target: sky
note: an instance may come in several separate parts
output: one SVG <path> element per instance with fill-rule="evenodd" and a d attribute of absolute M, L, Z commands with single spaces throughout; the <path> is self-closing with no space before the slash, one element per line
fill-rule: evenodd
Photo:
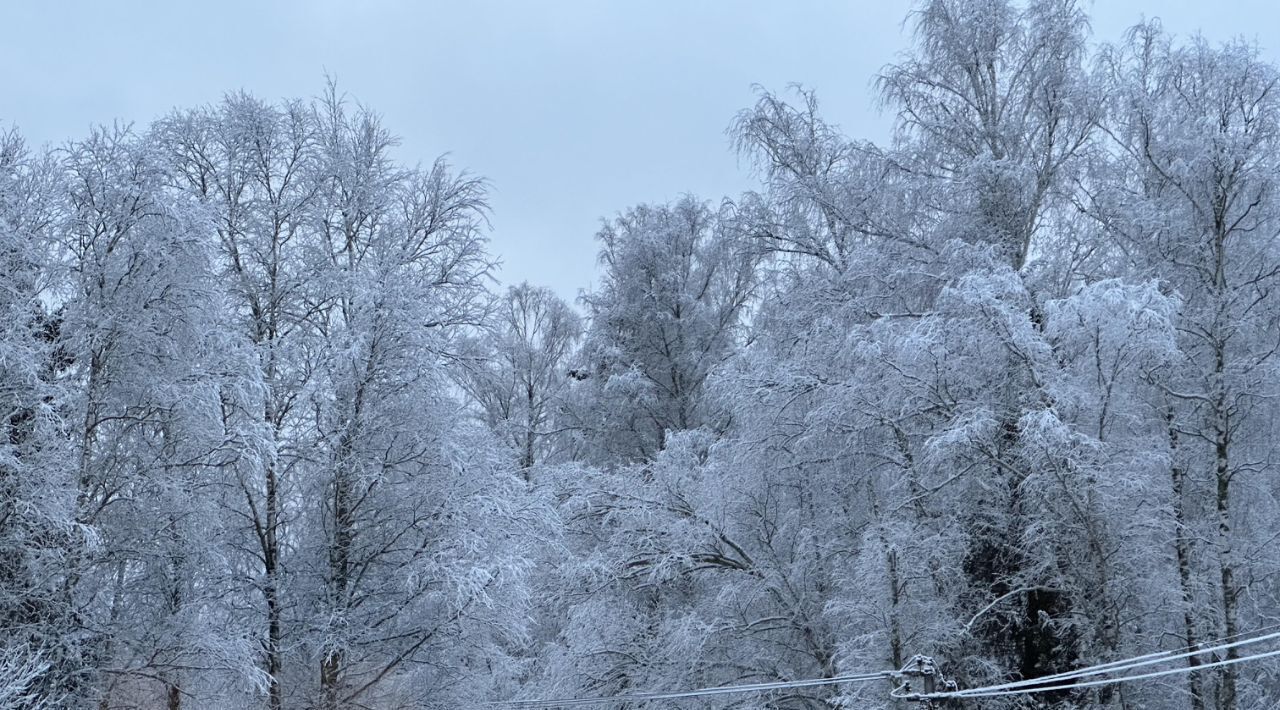
<path fill-rule="evenodd" d="M 712 201 L 753 188 L 756 181 L 731 150 L 725 128 L 755 97 L 756 86 L 779 92 L 795 82 L 817 91 L 826 118 L 857 138 L 887 140 L 892 120 L 875 105 L 871 83 L 878 70 L 907 48 L 909 0 L 631 0 L 472 0 L 258 1 L 178 2 L 13 0 L 0 9 L 7 36 L 0 44 L 0 125 L 15 123 L 31 144 L 55 144 L 85 135 L 91 125 L 123 120 L 142 126 L 173 109 L 215 102 L 227 91 L 244 89 L 265 99 L 317 96 L 328 73 L 348 95 L 382 114 L 386 125 L 403 138 L 397 154 L 406 164 L 429 164 L 440 155 L 491 182 L 491 249 L 503 262 L 497 277 L 506 284 L 527 280 L 572 299 L 595 279 L 599 222 L 636 203 L 669 201 L 687 193 Z M 1100 0 L 1089 5 L 1095 41 L 1111 41 L 1143 17 L 1159 16 L 1168 31 L 1184 36 L 1200 31 L 1215 43 L 1239 36 L 1259 43 L 1274 62 L 1280 15 L 1272 0 Z"/>

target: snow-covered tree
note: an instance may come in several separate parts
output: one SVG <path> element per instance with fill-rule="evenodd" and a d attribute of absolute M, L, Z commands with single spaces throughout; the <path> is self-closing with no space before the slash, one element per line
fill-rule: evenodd
<path fill-rule="evenodd" d="M 168 159 L 170 188 L 199 202 L 210 221 L 233 326 L 221 328 L 246 346 L 253 361 L 239 381 L 220 386 L 223 437 L 233 444 L 218 500 L 233 523 L 233 567 L 246 583 L 241 613 L 260 649 L 268 706 L 423 703 L 453 706 L 505 677 L 468 670 L 520 645 L 525 547 L 516 529 L 541 524 L 537 507 L 513 498 L 520 489 L 513 462 L 501 458 L 495 442 L 466 422 L 449 389 L 463 331 L 483 325 L 489 301 L 484 285 L 490 266 L 481 234 L 485 211 L 483 182 L 438 162 L 427 170 L 401 168 L 390 155 L 396 141 L 370 110 L 354 110 L 331 88 L 321 100 L 270 105 L 236 94 L 217 106 L 173 115 L 154 129 Z"/>
<path fill-rule="evenodd" d="M 59 170 L 49 157 L 29 153 L 16 129 L 6 129 L 0 136 L 0 302 L 0 468 L 0 638 L 0 705 L 38 708 L 74 702 L 85 685 L 78 673 L 83 650 L 75 631 L 77 615 L 62 586 L 64 564 L 74 544 L 74 480 L 68 448 L 63 445 L 58 374 L 62 353 L 57 348 L 59 316 L 50 306 L 50 292 L 56 287 L 51 266 L 54 260 L 55 227 L 60 211 Z"/>
<path fill-rule="evenodd" d="M 601 243 L 600 262 L 605 269 L 599 289 L 584 296 L 590 321 L 575 376 L 584 379 L 576 394 L 575 417 L 584 459 L 599 462 L 650 461 L 664 446 L 669 433 L 720 425 L 703 392 L 709 373 L 730 355 L 740 336 L 743 317 L 755 284 L 754 256 L 742 243 L 738 222 L 728 204 L 717 211 L 690 196 L 670 205 L 634 207 L 606 224 L 597 237 Z"/>
<path fill-rule="evenodd" d="M 469 339 L 465 351 L 466 361 L 461 370 L 460 385 L 481 408 L 485 423 L 510 446 L 527 478 L 532 467 L 555 456 L 565 438 L 558 430 L 563 423 L 564 396 L 570 383 L 570 358 L 583 332 L 580 316 L 549 289 L 532 286 L 526 282 L 509 288 L 497 304 L 492 329 Z"/>
<path fill-rule="evenodd" d="M 218 487 L 226 452 L 220 423 L 219 376 L 241 365 L 220 337 L 222 302 L 213 281 L 206 220 L 195 202 L 167 193 L 162 164 L 149 146 L 126 129 L 97 129 L 88 139 L 71 145 L 66 153 L 67 209 L 61 235 L 68 286 L 59 339 L 68 361 L 63 377 L 68 396 L 62 405 L 76 462 L 75 520 L 80 538 L 67 564 L 66 591 L 85 619 L 80 630 L 94 649 L 83 672 L 96 675 L 96 694 L 105 704 L 152 695 L 167 697 L 168 707 L 177 708 L 183 698 L 218 691 L 219 673 L 251 677 L 252 654 L 247 640 L 220 631 L 230 621 L 230 608 L 222 603 L 228 579 L 219 562 L 225 553 L 221 514 L 205 492 Z M 204 684 L 189 689 L 187 679 L 192 671 L 201 671 Z"/>
<path fill-rule="evenodd" d="M 0 707 L 460 708 L 512 697 L 598 696 L 891 670 L 928 653 L 962 686 L 1035 679 L 1092 664 L 1250 635 L 1280 615 L 1275 428 L 1280 374 L 1280 72 L 1252 45 L 1175 39 L 1147 21 L 1113 45 L 1091 46 L 1087 15 L 1075 0 L 921 0 L 907 20 L 912 44 L 875 78 L 876 95 L 897 121 L 888 146 L 844 135 L 805 87 L 760 94 L 729 126 L 733 147 L 761 180 L 760 190 L 712 204 L 692 197 L 625 209 L 600 229 L 600 281 L 582 297 L 583 317 L 544 287 L 491 288 L 497 259 L 487 252 L 488 183 L 443 161 L 407 168 L 380 116 L 328 89 L 319 98 L 268 103 L 239 92 L 135 130 L 117 124 L 54 150 L 28 151 L 15 131 L 0 132 Z M 1275 670 L 1235 647 L 1160 663 L 1167 679 L 983 698 L 983 707 L 1229 710 L 1277 705 Z M 731 708 L 895 707 L 890 679 L 700 697 L 700 706 Z"/>
<path fill-rule="evenodd" d="M 319 464 L 308 487 L 310 533 L 320 544 L 308 566 L 316 582 L 307 643 L 319 664 L 319 705 L 329 709 L 355 704 L 424 703 L 433 708 L 468 702 L 503 678 L 501 648 L 520 634 L 524 547 L 516 530 L 527 521 L 511 509 L 519 481 L 512 464 L 499 457 L 495 443 L 458 416 L 460 406 L 449 398 L 447 372 L 463 328 L 481 324 L 487 303 L 483 280 L 490 266 L 479 231 L 484 209 L 483 184 L 438 162 L 428 171 L 402 171 L 389 158 L 394 139 L 368 110 L 351 111 L 332 91 L 318 107 L 321 167 L 316 217 L 324 258 L 322 301 L 313 305 L 325 351 L 309 404 Z M 476 663 L 485 663 L 486 675 L 476 677 Z"/>
<path fill-rule="evenodd" d="M 240 530 L 235 564 L 254 597 L 243 601 L 244 625 L 253 633 L 262 654 L 261 667 L 267 678 L 268 706 L 274 710 L 284 707 L 286 650 L 287 562 L 290 528 L 299 506 L 289 503 L 296 496 L 308 452 L 299 436 L 304 427 L 304 392 L 318 367 L 319 348 L 311 320 L 316 314 L 318 239 L 305 228 L 317 190 L 316 126 L 309 108 L 300 101 L 273 107 L 245 94 L 231 94 L 218 106 L 177 113 L 158 123 L 152 132 L 166 153 L 173 188 L 198 200 L 210 218 L 218 250 L 217 272 L 225 285 L 234 330 L 226 335 L 247 341 L 253 360 L 245 388 L 227 388 L 222 394 L 224 436 L 236 442 L 236 456 L 220 498 Z"/>
<path fill-rule="evenodd" d="M 1104 53 L 1099 62 L 1114 88 L 1108 126 L 1110 157 L 1092 204 L 1108 236 L 1121 248 L 1133 273 L 1160 280 L 1165 289 L 1179 296 L 1177 359 L 1152 375 L 1165 417 L 1177 528 L 1175 542 L 1184 605 L 1188 610 L 1208 604 L 1215 611 L 1206 619 L 1187 618 L 1182 631 L 1190 644 L 1200 635 L 1235 635 L 1258 617 L 1241 602 L 1256 595 L 1274 598 L 1274 586 L 1258 580 L 1257 567 L 1275 564 L 1265 540 L 1247 532 L 1263 509 L 1270 509 L 1276 491 L 1267 472 L 1275 457 L 1266 433 L 1274 428 L 1277 314 L 1275 290 L 1280 280 L 1280 205 L 1276 198 L 1280 153 L 1280 107 L 1275 90 L 1280 78 L 1275 67 L 1261 60 L 1256 48 L 1237 42 L 1214 48 L 1199 37 L 1179 46 L 1151 22 L 1132 29 L 1124 43 Z M 1262 703 L 1257 685 L 1240 686 L 1241 670 L 1226 665 L 1217 676 L 1215 706 L 1234 709 Z M 1208 689 L 1193 677 L 1192 706 L 1205 707 Z M 1201 596 L 1197 579 L 1212 579 L 1213 596 Z"/>

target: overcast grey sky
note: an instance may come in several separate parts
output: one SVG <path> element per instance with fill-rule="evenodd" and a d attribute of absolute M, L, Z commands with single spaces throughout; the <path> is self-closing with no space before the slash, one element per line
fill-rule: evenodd
<path fill-rule="evenodd" d="M 408 163 L 428 163 L 441 153 L 492 182 L 492 249 L 503 260 L 502 281 L 547 284 L 569 299 L 594 279 L 598 220 L 637 202 L 669 200 L 687 191 L 712 200 L 753 185 L 729 149 L 724 130 L 736 112 L 753 102 L 752 83 L 778 90 L 795 81 L 818 90 L 827 117 L 853 136 L 882 140 L 890 123 L 873 105 L 869 79 L 908 44 L 902 23 L 911 1 L 789 0 L 506 1 L 440 2 L 381 1 L 55 2 L 6 2 L 0 16 L 7 29 L 0 53 L 0 122 L 15 123 L 32 143 L 58 143 L 84 134 L 90 125 L 124 118 L 142 125 L 171 109 L 216 101 L 225 91 L 243 88 L 267 99 L 317 95 L 328 71 L 348 94 L 382 113 L 389 127 L 404 137 L 399 156 Z M 1269 0 L 1112 0 L 1092 5 L 1094 40 L 1111 40 L 1144 15 L 1161 17 L 1168 30 L 1183 36 L 1199 30 L 1214 41 L 1241 35 L 1262 44 L 1274 61 L 1280 14 Z"/>

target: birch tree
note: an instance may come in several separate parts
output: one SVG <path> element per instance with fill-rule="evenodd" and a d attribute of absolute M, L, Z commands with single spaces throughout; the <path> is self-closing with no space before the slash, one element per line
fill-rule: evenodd
<path fill-rule="evenodd" d="M 219 106 L 175 114 L 156 126 L 156 136 L 167 151 L 175 188 L 196 197 L 211 216 L 218 246 L 218 272 L 227 286 L 237 334 L 251 343 L 258 388 L 224 395 L 224 429 L 238 443 L 239 455 L 223 501 L 239 523 L 242 537 L 238 547 L 248 584 L 257 596 L 249 622 L 256 630 L 262 652 L 261 666 L 268 679 L 268 707 L 276 710 L 285 705 L 287 565 L 291 519 L 298 508 L 287 503 L 296 493 L 305 450 L 301 446 L 303 393 L 316 370 L 317 346 L 312 326 L 317 248 L 314 232 L 305 229 L 316 186 L 315 124 L 302 101 L 275 108 L 244 94 L 229 95 Z"/>
<path fill-rule="evenodd" d="M 1217 611 L 1213 635 L 1234 635 L 1242 630 L 1242 598 L 1249 592 L 1250 563 L 1262 548 L 1238 531 L 1250 513 L 1236 509 L 1239 490 L 1271 496 L 1260 476 L 1272 459 L 1271 447 L 1256 435 L 1274 415 L 1268 403 L 1275 364 L 1275 284 L 1280 272 L 1276 243 L 1277 77 L 1275 68 L 1259 59 L 1256 49 L 1238 42 L 1215 48 L 1199 37 L 1177 46 L 1152 23 L 1134 28 L 1125 43 L 1102 57 L 1116 89 L 1110 133 L 1117 179 L 1097 196 L 1098 212 L 1111 237 L 1123 246 L 1136 272 L 1157 275 L 1183 298 L 1178 317 L 1180 361 L 1154 378 L 1167 400 L 1168 437 L 1175 450 L 1170 467 L 1180 534 L 1175 541 L 1186 602 L 1196 599 L 1192 578 L 1201 549 L 1193 549 L 1188 496 L 1201 495 L 1213 502 L 1211 543 Z M 1240 690 L 1238 668 L 1226 665 L 1217 677 L 1216 707 L 1234 708 L 1251 704 L 1255 696 Z M 1200 708 L 1208 701 L 1201 686 L 1194 685 L 1193 704 Z M 1197 623 L 1188 620 L 1183 631 L 1194 644 Z"/>
<path fill-rule="evenodd" d="M 520 595 L 523 549 L 512 529 L 522 521 L 509 508 L 518 480 L 482 434 L 458 423 L 458 406 L 448 398 L 446 364 L 456 358 L 457 340 L 464 328 L 481 324 L 488 301 L 482 280 L 490 267 L 480 234 L 485 208 L 482 183 L 439 162 L 427 171 L 402 171 L 389 159 L 394 140 L 370 111 L 351 111 L 333 90 L 317 107 L 322 177 L 315 213 L 325 260 L 323 300 L 314 304 L 325 356 L 310 403 L 322 463 L 309 490 L 314 501 L 311 533 L 321 533 L 312 568 L 320 569 L 309 640 L 319 665 L 318 705 L 331 709 L 369 702 L 454 706 L 501 676 L 495 651 L 520 632 Z M 478 682 L 471 677 L 482 658 L 493 675 Z"/>
<path fill-rule="evenodd" d="M 104 707 L 129 697 L 164 696 L 170 709 L 195 696 L 186 679 L 188 671 L 248 677 L 249 646 L 235 635 L 214 632 L 229 621 L 228 608 L 219 602 L 227 590 L 219 561 L 223 553 L 219 513 L 198 495 L 216 486 L 224 444 L 218 421 L 217 374 L 236 368 L 237 361 L 224 359 L 225 344 L 218 338 L 221 300 L 212 283 L 204 220 L 194 204 L 166 194 L 162 168 L 154 153 L 127 129 L 97 129 L 89 138 L 70 147 L 66 158 L 68 209 L 63 239 L 70 289 L 59 338 L 68 355 L 66 412 L 76 423 L 70 430 L 76 462 L 76 524 L 84 534 L 68 563 L 66 590 L 86 618 L 82 633 L 93 639 L 94 654 L 85 672 L 96 675 L 96 695 Z M 199 688 L 207 693 L 226 677 Z"/>
<path fill-rule="evenodd" d="M 564 425 L 565 396 L 571 383 L 570 361 L 582 333 L 581 317 L 549 289 L 532 286 L 526 282 L 509 288 L 497 305 L 493 328 L 470 339 L 464 351 L 467 359 L 461 370 L 460 385 L 481 407 L 486 424 L 499 435 L 515 454 L 528 480 L 531 468 L 552 458 L 564 448 L 565 436 L 558 429 Z"/>

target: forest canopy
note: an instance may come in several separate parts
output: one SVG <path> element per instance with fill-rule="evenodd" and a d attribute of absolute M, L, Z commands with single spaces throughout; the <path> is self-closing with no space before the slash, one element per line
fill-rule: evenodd
<path fill-rule="evenodd" d="M 1227 643 L 1276 630 L 1280 612 L 1280 428 L 1280 72 L 1251 44 L 1169 36 L 1154 19 L 1097 42 L 1076 0 L 922 0 L 907 19 L 913 46 L 874 77 L 875 97 L 896 123 L 887 145 L 845 136 L 803 86 L 759 89 L 755 103 L 725 120 L 733 146 L 760 184 L 746 194 L 623 206 L 600 225 L 598 282 L 572 305 L 538 284 L 498 285 L 488 241 L 489 183 L 444 159 L 410 168 L 392 156 L 398 139 L 382 118 L 329 83 L 317 98 L 270 102 L 242 92 L 141 125 L 101 127 L 55 148 L 31 149 L 14 127 L 0 129 L 0 708 L 464 708 L 511 701 L 602 697 L 602 707 L 672 707 L 671 702 L 606 698 L 742 684 L 832 682 L 701 697 L 687 708 L 899 708 L 892 672 L 927 654 L 960 689 L 1001 687 L 953 707 L 1243 709 L 1280 705 L 1280 672 L 1272 648 Z M 1096 683 L 1071 671 L 1162 652 L 1173 654 L 1134 673 L 1170 671 L 1159 679 Z"/>

